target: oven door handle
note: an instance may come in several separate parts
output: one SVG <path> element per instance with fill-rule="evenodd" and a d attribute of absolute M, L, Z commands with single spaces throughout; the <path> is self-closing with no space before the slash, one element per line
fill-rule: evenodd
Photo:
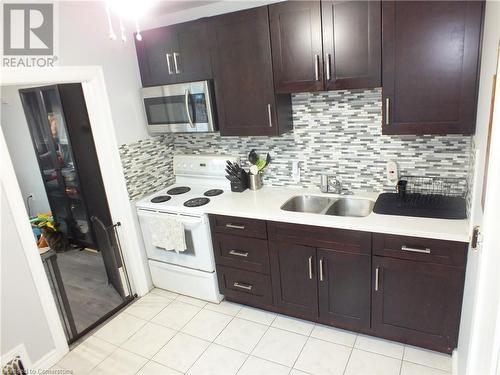
<path fill-rule="evenodd" d="M 162 212 L 160 211 L 154 211 L 146 209 L 138 209 L 138 216 L 150 219 L 161 216 L 165 216 L 176 219 L 180 222 L 186 225 L 196 225 L 203 224 L 203 218 L 197 217 L 193 217 Z"/>
<path fill-rule="evenodd" d="M 172 218 L 176 219 L 176 220 L 186 226 L 190 226 L 191 227 L 200 225 L 203 223 L 203 219 L 201 218 L 193 218 L 184 216 L 180 216 L 177 215 L 172 217 Z"/>
<path fill-rule="evenodd" d="M 186 89 L 185 92 L 185 107 L 187 114 L 188 121 L 191 128 L 195 128 L 196 127 L 194 123 L 193 122 L 190 111 L 190 107 L 189 103 L 190 93 L 189 89 Z"/>

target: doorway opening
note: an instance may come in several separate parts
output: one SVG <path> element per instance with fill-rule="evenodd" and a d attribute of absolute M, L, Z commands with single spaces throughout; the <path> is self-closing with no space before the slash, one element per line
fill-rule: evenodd
<path fill-rule="evenodd" d="M 116 228 L 121 224 L 112 222 L 83 91 L 80 82 L 45 86 L 2 86 L 2 128 L 25 203 L 26 209 L 58 310 L 68 343 L 74 342 L 129 303 L 133 298 Z"/>

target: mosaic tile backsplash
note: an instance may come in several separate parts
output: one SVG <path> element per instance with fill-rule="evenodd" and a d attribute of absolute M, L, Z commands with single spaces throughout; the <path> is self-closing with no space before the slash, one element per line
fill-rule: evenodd
<path fill-rule="evenodd" d="M 173 183 L 174 178 L 173 173 L 173 161 L 172 157 L 174 148 L 172 135 L 166 135 L 168 136 L 154 137 L 128 145 L 122 145 L 119 149 L 130 200 L 134 201 L 147 194 L 161 189 Z"/>
<path fill-rule="evenodd" d="M 386 180 L 385 167 L 388 160 L 398 161 L 401 174 L 429 176 L 457 177 L 463 179 L 464 185 L 469 178 L 472 137 L 459 135 L 439 136 L 387 136 L 381 134 L 381 89 L 338 91 L 294 94 L 292 98 L 294 128 L 292 132 L 276 137 L 222 137 L 217 133 L 179 134 L 164 136 L 120 147 L 131 200 L 150 192 L 171 179 L 172 153 L 181 154 L 189 153 L 236 154 L 246 163 L 248 153 L 252 148 L 264 156 L 268 151 L 274 159 L 263 175 L 265 185 L 310 187 L 319 185 L 320 173 L 330 173 L 338 176 L 344 187 L 353 190 L 357 189 L 375 191 L 394 189 Z M 299 161 L 301 176 L 299 183 L 291 179 L 291 165 L 294 160 Z M 156 175 L 158 182 L 153 181 Z"/>

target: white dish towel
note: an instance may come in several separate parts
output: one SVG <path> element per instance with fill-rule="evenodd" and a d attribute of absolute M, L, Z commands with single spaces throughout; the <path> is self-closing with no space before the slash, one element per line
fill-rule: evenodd
<path fill-rule="evenodd" d="M 174 218 L 162 217 L 155 217 L 150 219 L 149 227 L 153 246 L 169 251 L 182 252 L 186 250 L 186 244 L 184 226 L 183 224 Z"/>

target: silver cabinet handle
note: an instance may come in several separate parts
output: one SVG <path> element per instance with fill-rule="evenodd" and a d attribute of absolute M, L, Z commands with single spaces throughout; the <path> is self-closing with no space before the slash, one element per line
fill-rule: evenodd
<path fill-rule="evenodd" d="M 420 253 L 430 254 L 431 253 L 431 249 L 429 248 L 421 248 L 409 247 L 405 245 L 404 244 L 401 248 L 402 251 L 404 251 Z"/>
<path fill-rule="evenodd" d="M 330 54 L 326 54 L 325 58 L 326 60 L 326 79 L 329 80 L 331 79 L 331 67 Z"/>
<path fill-rule="evenodd" d="M 324 280 L 323 271 L 323 258 L 321 258 L 319 262 L 319 269 L 320 277 L 320 281 L 323 281 Z"/>
<path fill-rule="evenodd" d="M 309 277 L 312 281 L 312 257 L 311 255 L 308 259 L 308 267 L 309 273 Z"/>
<path fill-rule="evenodd" d="M 173 73 L 170 62 L 170 58 L 171 54 L 169 53 L 168 53 L 164 56 L 166 56 L 166 60 L 168 69 L 168 73 L 170 74 L 174 74 Z"/>
<path fill-rule="evenodd" d="M 251 291 L 253 287 L 253 285 L 240 283 L 238 282 L 234 282 L 233 285 L 234 287 L 242 289 L 249 291 Z"/>
<path fill-rule="evenodd" d="M 385 124 L 388 125 L 390 124 L 389 118 L 390 100 L 387 96 L 385 103 Z"/>
<path fill-rule="evenodd" d="M 185 107 L 187 114 L 188 121 L 191 128 L 195 128 L 195 124 L 193 122 L 190 111 L 189 100 L 190 93 L 188 89 L 186 89 L 185 92 Z"/>
<path fill-rule="evenodd" d="M 318 81 L 319 81 L 319 55 L 317 54 L 316 53 L 314 59 L 316 60 L 314 61 L 315 67 L 315 80 Z"/>
<path fill-rule="evenodd" d="M 238 225 L 229 223 L 225 225 L 226 228 L 242 230 L 246 229 L 244 225 Z"/>
<path fill-rule="evenodd" d="M 248 257 L 249 253 L 248 252 L 244 252 L 236 250 L 230 250 L 229 253 L 231 255 L 240 257 L 244 257 L 244 258 Z"/>
<path fill-rule="evenodd" d="M 379 289 L 379 267 L 377 267 L 375 271 L 375 291 L 378 291 Z"/>
<path fill-rule="evenodd" d="M 272 115 L 271 108 L 271 104 L 267 104 L 268 115 L 268 119 L 269 127 L 272 127 L 273 126 L 272 121 Z"/>
<path fill-rule="evenodd" d="M 177 58 L 179 55 L 179 54 L 174 52 L 173 55 L 175 71 L 176 74 L 182 73 L 181 72 L 178 67 L 178 62 Z"/>

